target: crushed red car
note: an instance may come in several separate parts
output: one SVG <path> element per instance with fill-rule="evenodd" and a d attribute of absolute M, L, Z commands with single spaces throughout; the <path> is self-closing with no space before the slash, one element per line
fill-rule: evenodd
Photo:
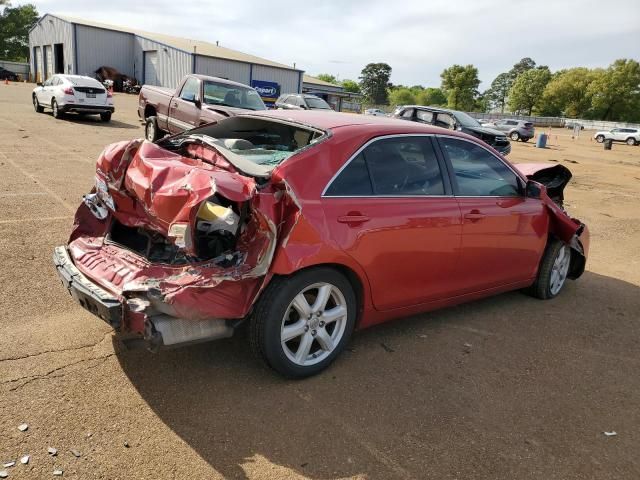
<path fill-rule="evenodd" d="M 271 111 L 239 115 L 153 143 L 141 139 L 109 145 L 97 160 L 95 185 L 78 209 L 68 245 L 55 248 L 54 261 L 62 281 L 75 299 L 125 337 L 143 338 L 152 349 L 228 337 L 245 320 L 249 321 L 249 338 L 254 351 L 271 367 L 288 377 L 305 377 L 326 368 L 344 348 L 354 329 L 519 288 L 541 299 L 556 297 L 568 278 L 576 279 L 583 273 L 590 240 L 585 225 L 569 216 L 563 208 L 563 191 L 572 174 L 563 165 L 512 165 L 483 142 L 462 133 L 387 118 L 323 112 Z"/>

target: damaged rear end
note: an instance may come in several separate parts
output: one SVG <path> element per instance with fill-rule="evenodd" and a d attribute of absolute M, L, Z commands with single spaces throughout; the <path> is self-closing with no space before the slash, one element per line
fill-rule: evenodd
<path fill-rule="evenodd" d="M 269 179 L 271 170 L 281 161 L 322 136 L 324 132 L 306 131 L 307 145 L 281 145 L 286 134 L 300 139 L 299 127 L 265 127 L 255 118 L 252 123 L 239 118 L 245 138 L 228 138 L 238 125 L 210 126 L 208 134 L 187 133 L 164 141 L 159 145 L 139 140 L 117 143 L 106 148 L 97 161 L 95 185 L 78 209 L 68 245 L 55 248 L 54 262 L 63 282 L 75 299 L 85 308 L 109 323 L 117 331 L 147 340 L 152 348 L 179 345 L 231 336 L 236 326 L 248 315 L 259 293 L 269 279 L 269 270 L 279 238 L 287 233 L 278 231 L 278 226 L 299 213 L 285 185 L 273 185 Z"/>
<path fill-rule="evenodd" d="M 573 252 L 569 271 L 567 276 L 575 280 L 584 273 L 589 247 L 589 232 L 587 226 L 579 220 L 570 216 L 564 208 L 564 190 L 572 177 L 570 170 L 562 165 L 552 165 L 541 163 L 524 163 L 513 165 L 529 179 L 527 195 L 536 198 L 540 198 L 548 209 L 550 221 L 549 230 L 550 234 L 570 246 Z"/>

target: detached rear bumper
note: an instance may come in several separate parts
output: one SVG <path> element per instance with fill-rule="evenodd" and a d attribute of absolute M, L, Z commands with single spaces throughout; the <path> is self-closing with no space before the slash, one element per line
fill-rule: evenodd
<path fill-rule="evenodd" d="M 55 248 L 53 256 L 53 261 L 62 282 L 76 302 L 84 308 L 109 324 L 115 329 L 119 329 L 121 325 L 123 316 L 123 308 L 122 303 L 119 299 L 89 280 L 76 268 L 71 259 L 65 246 L 60 246 Z"/>

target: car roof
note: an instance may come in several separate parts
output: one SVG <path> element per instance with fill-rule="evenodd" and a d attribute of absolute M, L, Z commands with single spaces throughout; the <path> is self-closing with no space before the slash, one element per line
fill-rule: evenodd
<path fill-rule="evenodd" d="M 257 116 L 271 118 L 277 120 L 289 121 L 306 125 L 321 130 L 329 130 L 349 126 L 356 126 L 368 125 L 380 127 L 381 133 L 387 128 L 391 131 L 397 132 L 416 133 L 420 133 L 457 134 L 454 131 L 424 124 L 390 117 L 368 116 L 357 114 L 337 112 L 330 112 L 314 110 L 268 110 L 264 111 L 256 111 L 242 115 L 251 116 Z"/>
<path fill-rule="evenodd" d="M 450 109 L 448 109 L 440 107 L 436 107 L 420 105 L 406 105 L 402 107 L 405 108 L 413 108 L 431 111 L 435 112 L 450 113 L 458 113 L 458 111 Z"/>
<path fill-rule="evenodd" d="M 100 82 L 94 78 L 86 76 L 75 75 L 59 74 L 55 75 L 77 86 L 94 86 L 98 85 L 103 86 Z"/>

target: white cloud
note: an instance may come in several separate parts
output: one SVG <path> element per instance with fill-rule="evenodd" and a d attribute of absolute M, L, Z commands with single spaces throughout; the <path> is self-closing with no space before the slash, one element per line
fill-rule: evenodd
<path fill-rule="evenodd" d="M 554 69 L 576 66 L 606 66 L 617 58 L 638 58 L 640 50 L 640 3 L 636 0 L 611 0 L 605 3 L 597 0 L 539 0 L 535 2 L 516 2 L 505 0 L 327 0 L 320 2 L 305 2 L 290 0 L 251 1 L 247 0 L 202 2 L 194 0 L 141 2 L 118 0 L 31 0 L 41 13 L 56 13 L 145 30 L 205 40 L 288 64 L 294 63 L 311 74 L 331 73 L 343 78 L 356 79 L 364 65 L 370 62 L 387 62 L 393 67 L 392 82 L 406 84 L 440 85 L 440 71 L 454 63 L 465 64 L 471 63 L 478 67 L 484 88 L 499 72 L 507 70 L 521 58 L 527 56 Z"/>

